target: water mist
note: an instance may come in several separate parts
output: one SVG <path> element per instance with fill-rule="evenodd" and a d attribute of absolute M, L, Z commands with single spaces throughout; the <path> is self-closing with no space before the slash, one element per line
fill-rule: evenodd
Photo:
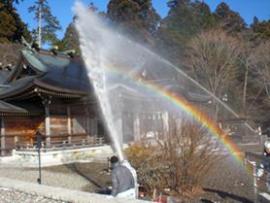
<path fill-rule="evenodd" d="M 77 2 L 75 6 L 75 12 L 77 16 L 76 23 L 76 28 L 78 31 L 80 39 L 80 46 L 90 80 L 94 88 L 112 141 L 115 149 L 120 159 L 124 159 L 121 147 L 123 140 L 123 127 L 120 123 L 123 112 L 131 112 L 134 114 L 145 114 L 146 112 L 163 111 L 170 111 L 179 117 L 189 117 L 183 112 L 179 108 L 174 106 L 156 92 L 148 90 L 145 85 L 141 85 L 141 79 L 145 78 L 144 82 L 151 78 L 150 83 L 158 83 L 159 86 L 164 86 L 164 89 L 176 94 L 189 92 L 198 93 L 199 96 L 204 95 L 216 101 L 228 112 L 235 117 L 239 117 L 237 113 L 226 104 L 180 69 L 158 55 L 143 46 L 132 41 L 115 31 L 113 26 L 106 19 L 99 16 Z M 121 92 L 113 91 L 114 87 L 121 87 L 136 95 L 132 100 L 133 96 L 129 97 L 121 95 Z M 130 102 L 123 104 L 120 102 L 112 102 L 118 96 Z M 151 105 L 144 105 L 147 100 L 151 100 Z M 247 123 L 246 125 L 252 132 L 253 130 Z M 165 118 L 169 116 L 161 115 Z M 163 123 L 163 128 L 167 127 Z M 171 87 L 177 87 L 176 90 Z M 136 105 L 133 104 L 136 99 Z"/>

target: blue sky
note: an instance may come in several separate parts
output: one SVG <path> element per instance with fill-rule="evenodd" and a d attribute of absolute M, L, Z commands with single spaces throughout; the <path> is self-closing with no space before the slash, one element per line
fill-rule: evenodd
<path fill-rule="evenodd" d="M 239 12 L 248 25 L 252 22 L 254 16 L 256 16 L 261 20 L 270 19 L 270 0 L 223 0 L 225 2 L 230 6 L 232 10 Z M 63 29 L 58 34 L 59 38 L 63 36 L 66 28 L 72 20 L 73 13 L 72 12 L 72 7 L 75 1 L 76 0 L 48 0 L 51 7 L 53 13 L 58 19 Z M 32 5 L 35 0 L 25 0 L 17 6 L 18 11 L 23 20 L 23 21 L 27 23 L 30 29 L 36 26 L 36 23 L 33 19 L 33 14 L 29 14 L 28 9 L 29 6 Z M 163 17 L 165 17 L 168 11 L 166 4 L 167 0 L 152 0 L 153 5 L 159 14 Z M 107 4 L 110 0 L 80 0 L 87 5 L 92 2 L 98 7 L 100 11 L 106 10 Z M 203 0 L 210 6 L 211 10 L 215 10 L 216 7 L 222 0 Z"/>

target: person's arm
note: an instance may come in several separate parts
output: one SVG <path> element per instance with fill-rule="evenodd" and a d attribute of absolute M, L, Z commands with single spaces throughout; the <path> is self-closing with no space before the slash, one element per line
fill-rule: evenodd
<path fill-rule="evenodd" d="M 114 170 L 112 173 L 112 193 L 111 194 L 112 196 L 116 196 L 118 193 L 118 189 L 119 185 L 116 173 Z"/>
<path fill-rule="evenodd" d="M 256 168 L 256 176 L 258 177 L 262 177 L 264 173 L 264 165 L 261 163 L 257 165 Z"/>
<path fill-rule="evenodd" d="M 258 177 L 262 177 L 265 173 L 265 172 L 269 172 L 270 167 L 269 163 L 269 159 L 268 159 L 264 157 L 261 161 L 257 166 L 256 170 L 256 174 Z"/>

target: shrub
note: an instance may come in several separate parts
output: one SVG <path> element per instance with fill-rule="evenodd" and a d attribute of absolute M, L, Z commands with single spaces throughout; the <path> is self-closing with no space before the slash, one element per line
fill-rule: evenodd
<path fill-rule="evenodd" d="M 175 126 L 167 135 L 160 139 L 151 140 L 151 142 L 145 141 L 141 141 L 132 145 L 126 150 L 126 154 L 131 163 L 137 170 L 139 183 L 145 187 L 149 195 L 155 190 L 177 197 L 194 197 L 202 192 L 202 184 L 204 179 L 208 174 L 209 169 L 218 158 L 217 151 L 219 147 L 216 140 L 211 137 L 209 133 L 204 127 L 199 125 L 192 121 L 182 121 L 180 126 Z"/>

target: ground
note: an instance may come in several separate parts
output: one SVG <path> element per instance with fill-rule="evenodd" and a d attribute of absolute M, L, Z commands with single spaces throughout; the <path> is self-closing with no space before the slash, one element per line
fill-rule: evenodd
<path fill-rule="evenodd" d="M 210 170 L 209 175 L 205 181 L 204 188 L 206 192 L 205 196 L 206 198 L 216 202 L 229 203 L 231 202 L 252 203 L 254 199 L 253 177 L 240 163 L 233 158 L 228 157 L 215 164 L 217 165 Z"/>
<path fill-rule="evenodd" d="M 57 166 L 49 167 L 42 168 L 42 184 L 70 189 L 85 191 L 90 192 L 95 192 L 101 185 L 105 184 L 107 180 L 110 180 L 110 177 L 105 170 L 108 166 L 106 164 L 96 163 L 77 163 L 75 164 L 61 165 Z M 37 182 L 38 174 L 38 168 L 26 168 L 14 167 L 10 165 L 5 165 L 1 164 L 0 167 L 0 176 L 19 180 L 33 182 Z"/>
<path fill-rule="evenodd" d="M 253 202 L 254 196 L 253 183 L 253 179 L 241 165 L 240 163 L 229 157 L 225 157 L 213 167 L 209 173 L 210 174 L 205 181 L 204 186 L 205 192 L 201 197 L 201 199 L 207 199 L 215 202 L 226 203 L 235 202 L 246 203 Z M 110 175 L 107 171 L 108 167 L 107 163 L 75 163 L 77 164 L 72 164 L 42 168 L 42 183 L 47 185 L 60 187 L 84 191 L 91 192 L 96 192 L 108 185 L 110 185 Z M 21 180 L 33 182 L 36 182 L 38 175 L 38 170 L 33 168 L 18 168 L 10 166 L 0 165 L 0 176 Z"/>

